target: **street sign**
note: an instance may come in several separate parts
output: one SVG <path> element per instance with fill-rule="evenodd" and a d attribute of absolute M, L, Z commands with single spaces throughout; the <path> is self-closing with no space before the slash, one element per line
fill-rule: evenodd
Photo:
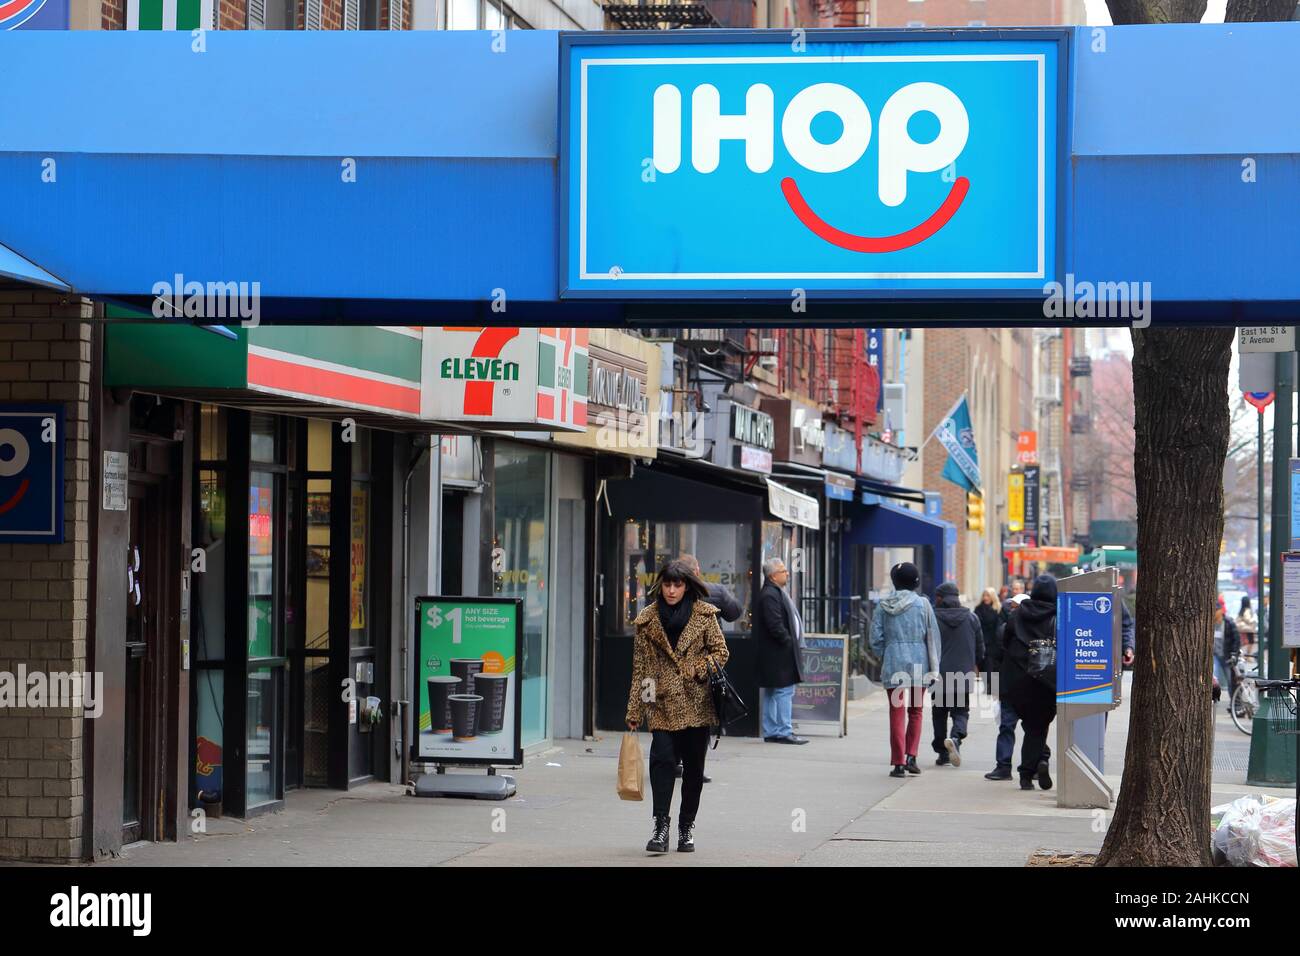
<path fill-rule="evenodd" d="M 1300 647 L 1300 552 L 1283 552 L 1281 556 L 1283 565 L 1283 647 Z"/>
<path fill-rule="evenodd" d="M 1059 279 L 1059 169 L 1068 152 L 1062 103 L 1067 55 L 1063 31 L 1044 29 L 1010 33 L 964 31 L 943 36 L 886 31 L 813 31 L 793 44 L 788 33 L 684 31 L 644 38 L 578 33 L 561 35 L 562 296 L 659 297 L 701 292 L 792 294 L 791 289 L 865 293 L 954 290 L 1042 295 L 1045 284 Z"/>
<path fill-rule="evenodd" d="M 1289 461 L 1290 491 L 1290 551 L 1300 551 L 1300 459 L 1292 457 Z"/>
<path fill-rule="evenodd" d="M 1017 462 L 1022 465 L 1037 464 L 1037 431 L 1027 430 L 1017 433 Z"/>
<path fill-rule="evenodd" d="M 1295 351 L 1295 328 L 1291 326 L 1275 326 L 1271 327 L 1239 327 L 1238 349 L 1240 353 L 1263 352 L 1280 352 Z"/>
<path fill-rule="evenodd" d="M 1058 595 L 1057 628 L 1057 704 L 1068 703 L 1110 704 L 1115 701 L 1113 621 L 1114 601 L 1112 592 L 1063 592 Z"/>
<path fill-rule="evenodd" d="M 1013 533 L 1022 531 L 1024 527 L 1025 511 L 1025 481 L 1023 472 L 1016 471 L 1009 474 L 1008 479 L 1008 530 Z"/>
<path fill-rule="evenodd" d="M 1265 408 L 1273 402 L 1275 397 L 1275 393 L 1271 392 L 1247 392 L 1243 393 L 1244 400 L 1253 406 L 1262 415 Z"/>

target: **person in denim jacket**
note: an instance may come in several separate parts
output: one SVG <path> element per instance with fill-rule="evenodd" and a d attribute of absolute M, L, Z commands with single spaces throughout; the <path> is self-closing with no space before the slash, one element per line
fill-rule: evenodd
<path fill-rule="evenodd" d="M 882 680 L 889 696 L 892 777 L 902 777 L 905 773 L 920 774 L 916 756 L 922 732 L 922 715 L 925 689 L 934 679 L 939 664 L 937 619 L 931 604 L 917 593 L 920 581 L 919 571 L 913 564 L 905 562 L 892 567 L 890 575 L 895 591 L 881 600 L 876 607 L 871 624 L 870 643 L 873 653 L 882 660 Z"/>

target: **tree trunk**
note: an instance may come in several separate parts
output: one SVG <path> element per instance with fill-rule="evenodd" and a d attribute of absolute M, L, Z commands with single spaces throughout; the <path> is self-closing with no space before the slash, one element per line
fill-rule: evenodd
<path fill-rule="evenodd" d="M 1287 21 L 1291 19 L 1296 9 L 1295 0 L 1228 0 L 1225 13 L 1225 22 L 1266 22 Z"/>
<path fill-rule="evenodd" d="M 1204 15 L 1208 5 L 1207 0 L 1106 0 L 1114 25 L 1175 23 L 1198 23 Z"/>
<path fill-rule="evenodd" d="M 1213 617 L 1219 550 L 1223 527 L 1223 469 L 1229 437 L 1228 378 L 1234 329 L 1136 329 L 1132 331 L 1138 513 L 1138 553 L 1142 556 L 1141 613 L 1138 617 L 1129 733 L 1121 791 L 1097 865 L 1113 866 L 1211 866 L 1209 822 L 1213 725 L 1211 695 Z"/>

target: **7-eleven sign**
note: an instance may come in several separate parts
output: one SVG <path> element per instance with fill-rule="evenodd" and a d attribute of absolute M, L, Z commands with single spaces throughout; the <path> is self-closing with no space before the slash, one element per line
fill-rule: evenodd
<path fill-rule="evenodd" d="M 127 30 L 172 30 L 191 31 L 198 28 L 211 29 L 215 28 L 214 15 L 215 0 L 127 0 Z"/>
<path fill-rule="evenodd" d="M 587 330 L 543 328 L 426 327 L 423 331 L 421 394 L 421 418 L 450 422 L 475 422 L 491 428 L 558 431 L 582 431 L 586 428 L 587 374 Z"/>

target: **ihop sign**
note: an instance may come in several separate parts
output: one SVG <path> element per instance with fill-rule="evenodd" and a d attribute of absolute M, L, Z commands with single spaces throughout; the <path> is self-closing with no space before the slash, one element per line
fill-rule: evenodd
<path fill-rule="evenodd" d="M 63 508 L 64 500 L 63 466 L 64 462 L 63 407 L 56 405 L 0 405 L 0 542 L 29 542 L 62 543 L 64 536 Z"/>
<path fill-rule="evenodd" d="M 774 299 L 797 289 L 845 295 L 971 292 L 1037 294 L 1059 274 L 1061 162 L 1068 154 L 1064 125 L 1066 30 L 812 31 L 803 39 L 785 31 L 704 32 L 671 36 L 568 35 L 562 36 L 563 295 L 633 297 L 706 293 L 766 293 Z"/>

